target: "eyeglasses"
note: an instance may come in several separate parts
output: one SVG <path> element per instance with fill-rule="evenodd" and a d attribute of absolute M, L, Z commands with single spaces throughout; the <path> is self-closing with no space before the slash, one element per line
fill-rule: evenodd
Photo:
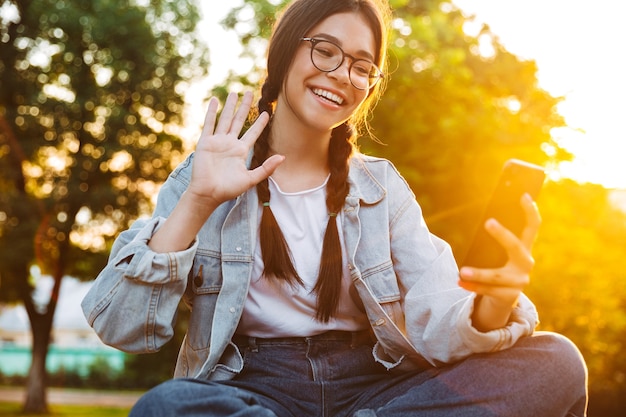
<path fill-rule="evenodd" d="M 366 59 L 358 59 L 344 52 L 339 45 L 327 40 L 305 37 L 300 40 L 310 42 L 311 46 L 311 52 L 310 57 L 313 64 L 317 69 L 323 72 L 332 72 L 339 68 L 344 62 L 346 57 L 350 58 L 351 62 L 349 68 L 349 78 L 352 85 L 359 90 L 367 90 L 373 87 L 383 76 L 381 70 L 372 62 Z"/>

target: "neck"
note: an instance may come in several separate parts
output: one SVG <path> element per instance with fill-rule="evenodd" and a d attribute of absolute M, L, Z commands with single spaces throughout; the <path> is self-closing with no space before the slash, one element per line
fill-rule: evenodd
<path fill-rule="evenodd" d="M 330 171 L 328 164 L 328 155 L 331 132 L 316 132 L 291 126 L 287 123 L 281 123 L 276 119 L 272 124 L 269 140 L 271 154 L 280 154 L 285 156 L 285 161 L 273 172 L 272 177 L 285 192 L 297 192 L 318 186 L 324 182 Z"/>

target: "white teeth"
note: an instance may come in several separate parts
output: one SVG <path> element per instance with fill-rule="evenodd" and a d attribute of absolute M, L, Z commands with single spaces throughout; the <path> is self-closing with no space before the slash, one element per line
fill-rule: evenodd
<path fill-rule="evenodd" d="M 332 93 L 328 91 L 317 88 L 316 88 L 312 91 L 317 95 L 323 97 L 340 105 L 343 103 L 343 99 L 337 95 Z"/>

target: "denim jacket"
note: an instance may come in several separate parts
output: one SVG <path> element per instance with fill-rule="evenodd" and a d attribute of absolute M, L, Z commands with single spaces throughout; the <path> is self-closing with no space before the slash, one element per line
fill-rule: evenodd
<path fill-rule="evenodd" d="M 156 351 L 173 336 L 173 326 L 178 305 L 182 297 L 192 310 L 188 328 L 179 354 L 174 376 L 213 379 L 229 379 L 243 368 L 242 356 L 231 340 L 239 322 L 249 286 L 257 234 L 258 201 L 255 188 L 219 206 L 205 223 L 191 247 L 181 252 L 155 253 L 147 245 L 153 234 L 173 209 L 189 184 L 193 159 L 192 155 L 173 171 L 161 190 L 153 217 L 136 221 L 130 229 L 120 234 L 113 246 L 108 264 L 99 275 L 81 305 L 89 323 L 105 343 L 127 352 L 140 353 Z M 495 351 L 511 347 L 520 337 L 532 334 L 537 322 L 536 308 L 524 295 L 504 328 L 482 333 L 472 327 L 471 317 L 476 295 L 458 287 L 458 271 L 449 245 L 429 232 L 414 194 L 389 161 L 357 154 L 351 158 L 348 178 L 350 189 L 343 210 L 343 230 L 351 278 L 364 307 L 376 340 L 373 356 L 388 369 L 416 369 L 453 363 L 474 353 Z"/>

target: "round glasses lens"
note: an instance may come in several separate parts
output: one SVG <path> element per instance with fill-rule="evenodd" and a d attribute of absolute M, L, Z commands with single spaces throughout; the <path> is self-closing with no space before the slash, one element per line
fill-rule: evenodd
<path fill-rule="evenodd" d="M 350 79 L 354 86 L 361 89 L 366 89 L 375 84 L 379 77 L 380 73 L 376 66 L 371 62 L 367 60 L 357 60 L 352 63 L 350 71 Z"/>
<path fill-rule="evenodd" d="M 325 41 L 318 41 L 312 46 L 311 56 L 313 63 L 316 67 L 322 71 L 332 71 L 339 67 L 343 60 L 343 54 L 340 48 L 332 43 Z"/>

